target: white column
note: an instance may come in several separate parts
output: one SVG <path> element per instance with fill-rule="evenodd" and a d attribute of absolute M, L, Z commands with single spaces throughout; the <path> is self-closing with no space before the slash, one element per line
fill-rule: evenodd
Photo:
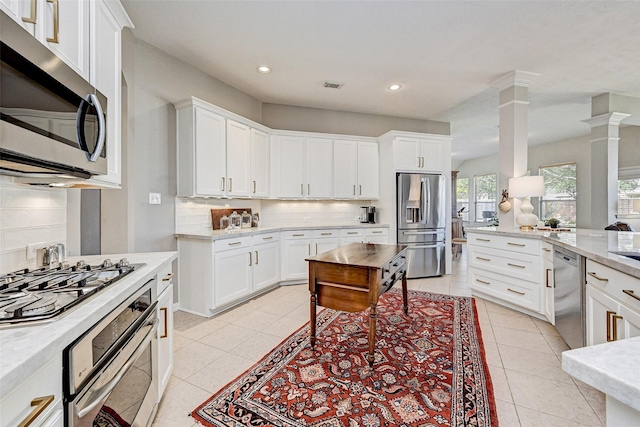
<path fill-rule="evenodd" d="M 508 178 L 526 175 L 527 169 L 528 139 L 528 89 L 530 81 L 540 74 L 515 70 L 489 84 L 499 89 L 499 170 L 497 194 L 498 204 L 501 199 L 502 190 L 508 189 Z M 512 200 L 513 207 L 511 211 L 506 213 L 498 211 L 500 226 L 515 228 L 518 227 L 515 221 L 516 216 L 520 213 L 521 200 Z"/>
<path fill-rule="evenodd" d="M 591 228 L 601 230 L 609 224 L 616 222 L 618 179 L 618 160 L 619 124 L 631 114 L 612 112 L 583 120 L 591 126 L 590 144 L 591 154 L 591 172 L 590 176 L 591 184 L 590 193 L 583 193 L 579 190 L 578 197 L 590 197 Z"/>

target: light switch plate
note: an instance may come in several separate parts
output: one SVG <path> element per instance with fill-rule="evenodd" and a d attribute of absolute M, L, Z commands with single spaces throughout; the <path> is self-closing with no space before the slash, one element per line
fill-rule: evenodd
<path fill-rule="evenodd" d="M 149 193 L 149 204 L 161 204 L 161 193 Z"/>
<path fill-rule="evenodd" d="M 37 242 L 39 243 L 28 244 L 26 248 L 27 253 L 26 256 L 27 260 L 35 259 L 36 257 L 36 250 L 45 246 L 45 242 Z"/>

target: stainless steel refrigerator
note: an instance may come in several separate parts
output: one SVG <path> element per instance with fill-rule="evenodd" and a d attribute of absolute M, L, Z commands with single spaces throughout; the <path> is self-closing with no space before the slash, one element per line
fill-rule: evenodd
<path fill-rule="evenodd" d="M 407 278 L 415 278 L 437 276 L 443 275 L 445 271 L 446 213 L 446 196 L 445 179 L 443 175 L 428 174 L 398 173 L 397 178 L 397 243 L 408 246 L 407 255 L 408 268 L 407 273 Z"/>

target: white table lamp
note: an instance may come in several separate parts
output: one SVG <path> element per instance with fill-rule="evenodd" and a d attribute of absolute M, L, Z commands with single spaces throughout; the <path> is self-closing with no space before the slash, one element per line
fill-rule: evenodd
<path fill-rule="evenodd" d="M 525 198 L 520 209 L 521 213 L 516 217 L 516 221 L 520 226 L 520 230 L 533 230 L 538 220 L 537 216 L 533 214 L 533 207 L 530 201 L 530 197 L 540 197 L 545 195 L 544 178 L 541 176 L 524 176 L 509 179 L 509 196 L 515 198 Z"/>

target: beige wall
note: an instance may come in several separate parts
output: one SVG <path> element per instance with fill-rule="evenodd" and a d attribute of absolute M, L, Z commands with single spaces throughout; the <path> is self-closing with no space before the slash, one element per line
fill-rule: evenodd
<path fill-rule="evenodd" d="M 450 123 L 444 122 L 369 114 L 293 106 L 277 104 L 264 103 L 262 111 L 262 124 L 274 129 L 317 132 L 377 137 L 391 130 L 397 130 L 450 135 Z"/>

